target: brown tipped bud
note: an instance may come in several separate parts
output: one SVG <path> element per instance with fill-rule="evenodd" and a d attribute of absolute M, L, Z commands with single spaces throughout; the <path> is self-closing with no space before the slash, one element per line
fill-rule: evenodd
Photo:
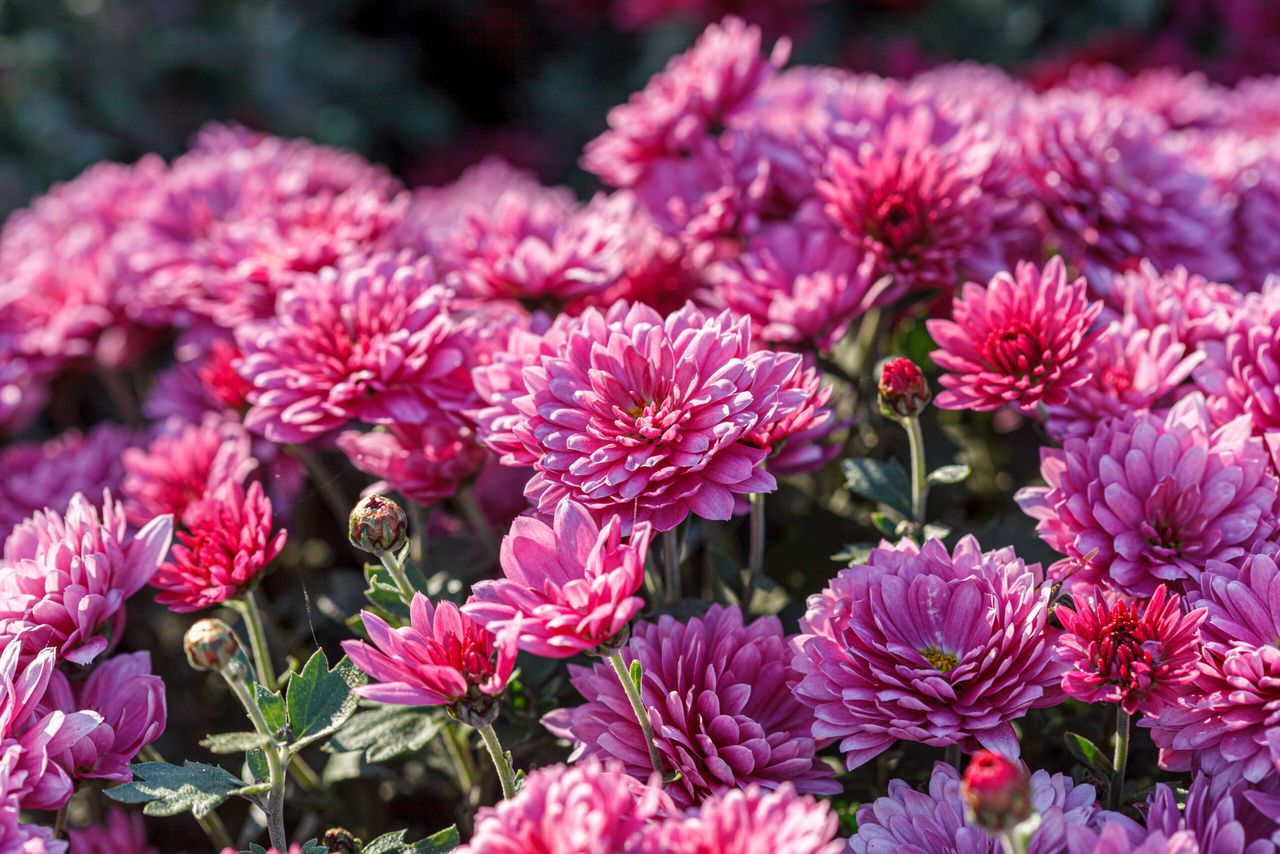
<path fill-rule="evenodd" d="M 358 850 L 357 840 L 350 832 L 343 828 L 333 828 L 326 831 L 322 840 L 323 845 L 327 847 L 330 854 L 357 854 Z"/>
<path fill-rule="evenodd" d="M 408 530 L 408 520 L 404 510 L 395 502 L 381 495 L 371 495 L 359 500 L 349 517 L 349 541 L 357 548 L 375 554 L 398 551 L 405 543 Z"/>
<path fill-rule="evenodd" d="M 881 411 L 886 417 L 897 419 L 918 417 L 927 406 L 931 398 L 931 391 L 921 369 L 909 359 L 900 357 L 889 360 L 883 364 L 879 384 L 879 400 Z"/>
<path fill-rule="evenodd" d="M 963 778 L 962 793 L 971 821 L 994 833 L 1009 830 L 1029 818 L 1033 811 L 1029 778 L 1021 763 L 1009 759 L 998 753 L 982 750 L 974 754 Z"/>
<path fill-rule="evenodd" d="M 233 661 L 239 650 L 239 643 L 233 631 L 221 620 L 209 618 L 200 620 L 191 626 L 184 638 L 184 650 L 191 666 L 197 670 L 222 670 Z"/>

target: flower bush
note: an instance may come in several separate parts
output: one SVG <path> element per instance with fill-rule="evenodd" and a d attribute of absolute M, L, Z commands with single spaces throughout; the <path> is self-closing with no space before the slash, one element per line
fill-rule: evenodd
<path fill-rule="evenodd" d="M 1081 70 L 1034 82 L 963 64 L 899 78 L 788 63 L 792 42 L 733 15 L 714 22 L 624 103 L 607 112 L 580 163 L 601 184 L 588 199 L 493 158 L 441 186 L 411 187 L 353 152 L 231 125 L 208 125 L 181 156 L 93 166 L 9 218 L 0 238 L 0 808 L 0 853 L 114 851 L 822 854 L 857 852 L 1275 854 L 1280 838 L 1280 268 L 1272 269 L 1280 82 L 1262 77 L 1230 89 L 1197 75 Z M 639 27 L 664 4 L 625 2 L 613 11 Z"/>

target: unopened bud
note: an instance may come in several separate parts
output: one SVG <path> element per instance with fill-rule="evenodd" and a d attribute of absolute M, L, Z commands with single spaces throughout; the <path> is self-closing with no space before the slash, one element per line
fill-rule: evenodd
<path fill-rule="evenodd" d="M 879 383 L 879 402 L 882 413 L 888 418 L 901 419 L 918 417 L 927 406 L 931 398 L 931 392 L 924 374 L 918 366 L 908 358 L 899 357 L 889 360 L 883 364 Z"/>
<path fill-rule="evenodd" d="M 358 850 L 356 838 L 344 828 L 336 827 L 326 831 L 322 840 L 323 845 L 328 848 L 329 854 L 357 854 Z"/>
<path fill-rule="evenodd" d="M 233 631 L 221 620 L 209 618 L 200 620 L 189 628 L 184 638 L 184 650 L 191 666 L 197 670 L 222 670 L 233 661 L 239 650 L 239 643 Z"/>
<path fill-rule="evenodd" d="M 404 510 L 395 502 L 388 498 L 377 494 L 364 497 L 356 505 L 349 517 L 349 540 L 356 548 L 376 554 L 398 551 L 405 543 L 408 529 L 408 520 Z"/>
<path fill-rule="evenodd" d="M 964 775 L 962 786 L 962 794 L 971 821 L 994 833 L 1007 831 L 1029 818 L 1032 814 L 1031 789 L 1028 775 L 1021 764 L 992 751 L 981 750 L 975 753 Z"/>

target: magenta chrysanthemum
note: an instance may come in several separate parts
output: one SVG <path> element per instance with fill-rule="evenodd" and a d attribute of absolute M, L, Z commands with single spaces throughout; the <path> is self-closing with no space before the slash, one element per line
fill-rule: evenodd
<path fill-rule="evenodd" d="M 373 679 L 375 683 L 355 688 L 358 695 L 377 702 L 408 705 L 441 705 L 472 704 L 501 695 L 511 675 L 516 656 L 515 632 L 509 630 L 495 634 L 460 611 L 454 603 L 444 600 L 434 605 L 422 593 L 415 593 L 410 606 L 410 625 L 395 630 L 376 615 L 366 611 L 360 615 L 372 645 L 361 641 L 343 641 L 343 649 L 356 665 Z"/>
<path fill-rule="evenodd" d="M 104 489 L 119 491 L 124 472 L 122 457 L 134 439 L 129 431 L 113 423 L 102 423 L 86 433 L 71 430 L 42 443 L 22 443 L 10 445 L 0 452 L 0 470 L 5 474 L 0 480 L 0 537 L 39 509 L 47 507 L 59 512 L 65 509 L 75 494 L 100 495 Z"/>
<path fill-rule="evenodd" d="M 183 522 L 187 530 L 179 532 L 169 559 L 159 567 L 151 583 L 160 591 L 155 600 L 177 612 L 191 612 L 216 605 L 238 595 L 251 584 L 282 549 L 288 533 L 282 529 L 272 535 L 272 507 L 259 482 L 251 483 L 247 490 L 233 480 L 188 506 Z"/>
<path fill-rule="evenodd" d="M 837 854 L 844 849 L 843 841 L 835 839 L 839 821 L 826 802 L 798 794 L 791 784 L 785 783 L 775 790 L 754 786 L 705 799 L 697 810 L 692 810 L 682 818 L 672 818 L 649 828 L 635 846 L 635 854 Z"/>
<path fill-rule="evenodd" d="M 1119 703 L 1128 715 L 1156 716 L 1164 707 L 1177 704 L 1184 685 L 1196 678 L 1199 653 L 1198 630 L 1207 613 L 1202 608 L 1184 615 L 1179 595 L 1169 593 L 1162 583 L 1146 603 L 1131 602 L 1122 597 L 1094 590 L 1091 596 L 1076 595 L 1076 611 L 1060 605 L 1055 613 L 1065 632 L 1057 640 L 1057 653 L 1072 669 L 1063 675 L 1062 686 L 1066 694 L 1088 703 L 1100 702 Z"/>
<path fill-rule="evenodd" d="M 749 433 L 743 441 L 769 451 L 764 467 L 773 475 L 794 475 L 818 470 L 841 452 L 840 434 L 849 422 L 838 419 L 830 400 L 835 386 L 823 385 L 821 373 L 814 367 L 807 367 L 793 375 L 785 386 L 784 390 L 804 392 L 805 400 L 786 416 Z"/>
<path fill-rule="evenodd" d="M 0 753 L 0 851 L 16 854 L 66 854 L 68 847 L 66 842 L 54 840 L 52 829 L 32 824 L 26 824 L 21 822 L 21 805 L 18 794 L 26 782 L 27 772 L 18 767 L 22 749 L 14 744 Z"/>
<path fill-rule="evenodd" d="M 709 519 L 729 519 L 733 513 L 735 495 L 774 490 L 776 481 L 760 467 L 767 452 L 740 442 L 745 435 L 787 415 L 803 402 L 803 392 L 784 388 L 801 365 L 798 355 L 752 351 L 749 322 L 726 313 L 710 318 L 689 306 L 664 318 L 646 306 L 617 304 L 606 315 L 589 308 L 570 329 L 558 354 L 522 371 L 529 394 L 514 401 L 524 420 L 514 430 L 537 463 L 527 492 L 547 514 L 566 497 L 580 502 L 597 514 L 621 515 L 627 527 L 634 521 L 651 521 L 657 531 L 671 530 L 690 513 Z"/>
<path fill-rule="evenodd" d="M 1252 437 L 1247 415 L 1213 431 L 1202 396 L 1193 393 L 1162 416 L 1143 412 L 1105 423 L 1092 437 L 1067 439 L 1063 448 L 1041 450 L 1041 472 L 1049 486 L 1024 488 L 1017 495 L 1018 503 L 1038 522 L 1037 532 L 1053 548 L 1068 557 L 1050 569 L 1059 580 L 1070 575 L 1073 584 L 1093 584 L 1142 596 L 1150 595 L 1162 581 L 1179 592 L 1196 583 L 1209 560 L 1230 561 L 1275 531 L 1279 485 L 1261 439 Z"/>
<path fill-rule="evenodd" d="M 354 263 L 304 279 L 281 296 L 275 318 L 241 325 L 235 332 L 244 356 L 237 369 L 254 385 L 245 425 L 276 442 L 307 442 L 356 420 L 368 423 L 421 424 L 440 415 L 443 406 L 460 405 L 471 393 L 465 351 L 458 345 L 446 307 L 451 293 L 437 286 L 433 264 L 406 254 L 381 254 L 365 262 Z"/>
<path fill-rule="evenodd" d="M 396 491 L 419 504 L 431 504 L 452 496 L 462 484 L 474 477 L 483 465 L 487 456 L 468 430 L 445 422 L 410 426 L 390 425 L 387 429 L 368 432 L 346 431 L 339 435 L 336 443 L 356 468 L 381 479 L 368 488 L 374 492 Z"/>
<path fill-rule="evenodd" d="M 637 594 L 643 582 L 645 560 L 652 529 L 646 522 L 635 525 L 627 542 L 622 543 L 621 520 L 615 517 L 601 527 L 583 506 L 566 500 L 557 507 L 552 525 L 527 515 L 516 519 L 502 542 L 500 558 L 504 579 L 477 582 L 463 611 L 497 633 L 517 626 L 520 647 L 537 655 L 560 658 L 595 649 L 618 635 L 644 604 Z"/>
<path fill-rule="evenodd" d="M 935 763 L 926 793 L 915 791 L 903 780 L 890 781 L 888 795 L 860 807 L 857 814 L 858 831 L 849 841 L 848 854 L 995 854 L 1003 850 L 999 841 L 982 828 L 966 821 L 960 774 L 948 764 Z M 1076 826 L 1093 827 L 1100 816 L 1093 785 L 1074 785 L 1069 777 L 1040 770 L 1030 775 L 1031 803 L 1040 817 L 1040 824 L 1029 840 L 1027 854 L 1058 854 L 1064 850 L 1068 828 Z"/>
<path fill-rule="evenodd" d="M 926 325 L 940 349 L 932 353 L 933 360 L 947 372 L 939 379 L 945 389 L 935 400 L 943 408 L 988 410 L 1014 405 L 1031 414 L 1040 404 L 1061 405 L 1068 400 L 1068 390 L 1087 381 L 1086 355 L 1100 337 L 1089 330 L 1102 308 L 1101 303 L 1089 303 L 1083 279 L 1069 283 L 1062 260 L 1056 256 L 1041 271 L 1028 262 L 1018 262 L 1015 274 L 998 273 L 985 288 L 976 283 L 967 283 L 952 307 L 954 320 L 932 319 Z"/>
<path fill-rule="evenodd" d="M 796 687 L 796 698 L 815 710 L 814 737 L 839 739 L 849 769 L 856 768 L 902 739 L 938 746 L 957 744 L 969 752 L 982 747 L 1016 758 L 1020 747 L 1010 723 L 1032 709 L 1058 703 L 1062 668 L 1053 655 L 1053 637 L 1047 623 L 1049 590 L 1038 564 L 1028 566 L 1008 548 L 984 553 L 974 537 L 964 537 L 951 555 L 938 539 L 920 547 L 909 541 L 874 549 L 865 563 L 842 570 L 820 595 L 810 597 L 793 666 L 804 678 Z"/>
<path fill-rule="evenodd" d="M 1107 306 L 1103 318 L 1122 321 L 1153 331 L 1163 326 L 1170 328 L 1175 340 L 1190 346 L 1218 338 L 1224 335 L 1243 296 L 1231 286 L 1210 282 L 1180 266 L 1162 273 L 1149 260 L 1143 259 L 1136 267 L 1103 277 L 1095 284 L 1103 294 Z"/>
<path fill-rule="evenodd" d="M 251 455 L 249 435 L 238 421 L 210 413 L 198 423 L 171 422 L 146 448 L 131 448 L 124 451 L 123 460 L 126 473 L 122 485 L 127 516 L 132 524 L 140 525 L 158 515 L 169 514 L 180 521 L 190 504 L 230 482 L 242 483 L 258 465 Z"/>
<path fill-rule="evenodd" d="M 1280 341 L 1280 279 L 1271 278 L 1261 294 L 1251 294 L 1242 301 L 1229 325 L 1218 337 L 1204 341 L 1201 346 L 1208 358 L 1195 372 L 1196 383 L 1206 392 L 1210 411 L 1217 423 L 1224 423 L 1243 413 L 1251 416 L 1253 428 L 1259 435 L 1280 430 L 1280 360 L 1277 356 L 1277 345 Z"/>
<path fill-rule="evenodd" d="M 110 627 L 110 635 L 117 638 L 122 627 L 124 601 L 150 582 L 170 545 L 173 523 L 171 516 L 156 517 L 130 538 L 122 505 L 105 492 L 101 510 L 77 492 L 63 514 L 46 508 L 16 526 L 5 543 L 3 558 L 0 562 L 0 642 L 21 644 L 25 659 L 46 647 L 57 647 L 59 658 L 77 664 L 88 664 L 111 644 L 101 631 Z"/>
<path fill-rule="evenodd" d="M 814 721 L 809 709 L 797 702 L 787 684 L 797 675 L 790 668 L 791 649 L 776 617 L 763 617 L 745 627 L 738 606 L 713 605 L 704 615 L 682 623 L 665 614 L 655 623 L 639 622 L 621 655 L 628 665 L 638 660 L 644 673 L 640 693 L 654 730 L 657 749 L 667 767 L 681 772 L 681 778 L 666 790 L 681 805 L 695 804 L 707 796 L 753 785 L 774 788 L 789 780 L 800 792 L 831 794 L 841 791 L 829 768 L 816 757 L 816 745 L 810 734 Z M 543 719 L 551 730 L 577 743 L 576 756 L 615 757 L 636 777 L 644 780 L 652 771 L 644 736 L 613 669 L 605 662 L 591 668 L 570 666 L 571 681 L 588 702 L 580 706 L 555 712 Z"/>

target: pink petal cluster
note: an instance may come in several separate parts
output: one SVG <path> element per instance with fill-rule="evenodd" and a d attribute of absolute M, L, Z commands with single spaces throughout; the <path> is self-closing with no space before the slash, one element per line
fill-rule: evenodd
<path fill-rule="evenodd" d="M 186 530 L 179 532 L 170 557 L 159 568 L 151 582 L 159 591 L 156 601 L 179 613 L 201 610 L 221 603 L 238 595 L 257 579 L 284 546 L 288 533 L 283 529 L 272 535 L 272 507 L 259 482 L 251 483 L 246 491 L 239 483 L 232 481 L 189 505 L 183 520 Z"/>
<path fill-rule="evenodd" d="M 973 536 L 966 536 L 950 552 L 935 538 L 920 547 L 908 540 L 875 548 L 865 562 L 840 571 L 820 594 L 810 597 L 793 666 L 803 678 L 794 689 L 797 699 L 814 710 L 814 738 L 837 738 L 849 769 L 856 768 L 903 739 L 938 746 L 957 744 L 969 752 L 981 747 L 1016 758 L 1020 748 L 1011 723 L 1031 709 L 1057 704 L 1062 668 L 1053 651 L 1053 631 L 1048 624 L 1048 588 L 1038 564 L 1028 566 L 1008 548 L 984 553 Z"/>
<path fill-rule="evenodd" d="M 17 767 L 22 749 L 16 745 L 6 748 L 0 755 L 0 851 L 16 854 L 66 854 L 68 847 L 66 842 L 54 840 L 52 829 L 22 822 L 20 799 L 17 794 L 25 784 L 26 772 Z"/>
<path fill-rule="evenodd" d="M 445 422 L 414 425 L 391 424 L 386 429 L 367 432 L 345 431 L 338 436 L 337 443 L 354 467 L 381 480 L 369 487 L 367 491 L 379 493 L 393 490 L 420 504 L 429 505 L 450 497 L 464 484 L 476 476 L 486 460 L 486 455 L 470 431 Z"/>
<path fill-rule="evenodd" d="M 151 581 L 171 542 L 173 523 L 171 516 L 156 517 L 130 538 L 123 506 L 105 491 L 101 508 L 94 505 L 81 493 L 76 494 L 63 514 L 50 509 L 39 511 L 15 527 L 6 540 L 0 566 L 0 644 L 14 644 L 22 647 L 24 662 L 46 647 L 56 647 L 60 660 L 86 665 L 109 647 L 109 637 L 118 637 L 124 620 L 123 602 Z"/>
<path fill-rule="evenodd" d="M 776 617 L 763 617 L 745 627 L 740 609 L 716 604 L 703 615 L 684 622 L 663 614 L 656 623 L 639 622 L 621 655 L 628 665 L 638 660 L 643 674 L 640 692 L 655 733 L 655 744 L 666 766 L 681 773 L 680 779 L 665 790 L 681 806 L 696 804 L 709 795 L 757 785 L 772 789 L 788 781 L 803 793 L 834 794 L 840 790 L 829 767 L 816 757 L 816 743 L 809 733 L 815 722 L 811 710 L 797 701 L 789 685 L 797 677 L 790 664 L 792 651 Z M 604 662 L 589 668 L 570 665 L 570 680 L 588 702 L 543 718 L 550 730 L 575 742 L 575 755 L 616 759 L 640 780 L 652 772 L 644 736 L 613 669 Z"/>
<path fill-rule="evenodd" d="M 1040 270 L 1028 262 L 1019 262 L 1014 275 L 1004 272 L 995 275 L 986 287 L 968 282 L 952 306 L 953 320 L 930 319 L 927 328 L 940 348 L 932 353 L 933 360 L 946 371 L 939 380 L 945 389 L 935 401 L 942 408 L 988 410 L 1015 405 L 1025 413 L 1034 413 L 1039 405 L 1064 405 L 1071 389 L 1088 381 L 1087 353 L 1097 344 L 1101 333 L 1090 331 L 1103 305 L 1088 300 L 1083 279 L 1068 283 L 1065 267 L 1057 256 Z"/>
<path fill-rule="evenodd" d="M 510 531 L 503 539 L 499 556 L 504 578 L 476 583 L 464 612 L 494 632 L 517 631 L 519 647 L 536 655 L 561 658 L 596 649 L 619 635 L 644 603 L 637 595 L 644 580 L 644 565 L 653 529 L 645 522 L 636 523 L 624 544 L 621 519 L 612 517 L 602 527 L 582 505 L 564 500 L 556 509 L 552 524 L 526 515 L 513 520 Z"/>
<path fill-rule="evenodd" d="M 1175 340 L 1190 346 L 1218 338 L 1226 331 L 1242 300 L 1242 294 L 1229 285 L 1210 282 L 1180 266 L 1161 272 L 1145 257 L 1135 266 L 1101 278 L 1094 286 L 1102 292 L 1106 303 L 1105 318 L 1133 323 L 1140 327 L 1154 331 L 1165 325 L 1170 329 Z"/>
<path fill-rule="evenodd" d="M 1214 431 L 1203 398 L 1195 393 L 1178 402 L 1166 415 L 1139 413 L 1106 423 L 1090 437 L 1067 439 L 1062 449 L 1041 449 L 1041 472 L 1049 486 L 1023 488 L 1016 497 L 1023 510 L 1038 521 L 1037 530 L 1046 543 L 1067 557 L 1050 569 L 1058 580 L 1070 576 L 1073 585 L 1096 585 L 1148 597 L 1162 581 L 1179 591 L 1195 585 L 1209 560 L 1229 561 L 1246 553 L 1254 544 L 1267 539 L 1276 528 L 1276 507 L 1280 488 L 1261 439 L 1251 436 L 1251 420 L 1245 415 Z"/>
<path fill-rule="evenodd" d="M 743 441 L 769 451 L 764 467 L 774 475 L 795 475 L 820 470 L 843 449 L 842 434 L 851 422 L 837 418 L 831 399 L 835 386 L 823 384 L 822 375 L 815 366 L 807 366 L 796 373 L 781 389 L 786 392 L 799 391 L 805 395 L 804 402 L 779 419 L 768 423 L 748 434 Z"/>
<path fill-rule="evenodd" d="M 634 849 L 639 854 L 837 854 L 844 849 L 844 841 L 835 839 L 839 824 L 828 803 L 798 794 L 789 782 L 773 790 L 753 785 L 744 790 L 734 790 L 706 799 L 697 810 L 689 810 L 684 817 L 668 819 L 648 829 Z"/>
<path fill-rule="evenodd" d="M 1242 300 L 1226 330 L 1219 336 L 1202 344 L 1207 360 L 1196 372 L 1196 382 L 1205 391 L 1211 412 L 1217 423 L 1224 423 L 1244 413 L 1251 416 L 1253 429 L 1260 434 L 1280 431 L 1280 396 L 1277 392 L 1276 373 L 1280 368 L 1275 349 L 1280 339 L 1280 278 L 1271 278 L 1260 294 L 1252 294 Z"/>
<path fill-rule="evenodd" d="M 460 611 L 454 603 L 444 600 L 434 605 L 422 593 L 415 593 L 410 606 L 410 626 L 394 629 L 376 615 L 364 610 L 360 615 L 371 644 L 360 641 L 343 641 L 343 649 L 356 665 L 373 679 L 375 683 L 354 689 L 361 696 L 377 702 L 410 705 L 453 705 L 501 696 L 510 677 L 516 657 L 515 631 L 507 630 L 495 634 Z"/>
<path fill-rule="evenodd" d="M 72 429 L 41 443 L 15 443 L 0 450 L 0 470 L 5 474 L 0 480 L 0 535 L 4 535 L 23 520 L 45 507 L 62 512 L 75 494 L 98 495 L 106 488 L 118 493 L 124 474 L 122 459 L 125 451 L 134 441 L 131 432 L 115 424 L 105 422 L 84 433 Z"/>

